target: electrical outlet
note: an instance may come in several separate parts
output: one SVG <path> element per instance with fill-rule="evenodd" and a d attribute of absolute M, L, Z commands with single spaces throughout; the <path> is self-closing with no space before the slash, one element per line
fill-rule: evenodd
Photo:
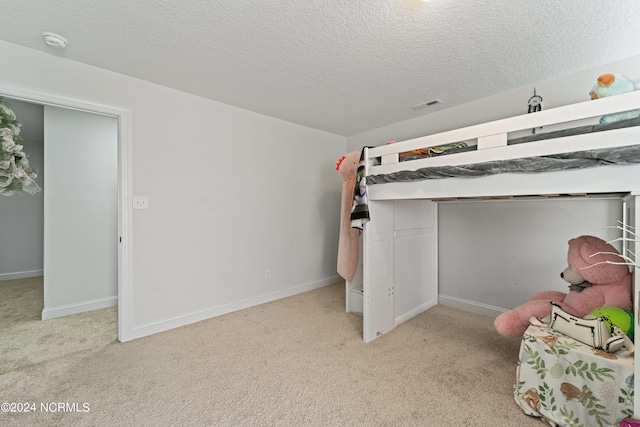
<path fill-rule="evenodd" d="M 134 196 L 133 199 L 133 209 L 148 209 L 148 197 L 144 196 Z"/>
<path fill-rule="evenodd" d="M 264 273 L 265 280 L 270 280 L 271 278 L 271 269 L 266 269 Z"/>

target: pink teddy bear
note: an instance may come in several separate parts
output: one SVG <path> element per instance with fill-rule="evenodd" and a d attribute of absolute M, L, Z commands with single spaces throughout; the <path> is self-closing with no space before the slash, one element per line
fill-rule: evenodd
<path fill-rule="evenodd" d="M 615 248 L 601 239 L 593 236 L 581 236 L 570 240 L 567 260 L 569 267 L 561 273 L 561 277 L 570 284 L 568 293 L 556 291 L 543 291 L 532 296 L 529 301 L 511 310 L 501 314 L 494 320 L 494 325 L 499 334 L 507 336 L 511 335 L 522 336 L 530 324 L 529 318 L 534 317 L 541 319 L 550 314 L 550 301 L 556 302 L 567 312 L 579 317 L 584 317 L 595 309 L 605 306 L 613 306 L 632 311 L 631 274 L 628 265 L 622 264 L 624 260 Z"/>

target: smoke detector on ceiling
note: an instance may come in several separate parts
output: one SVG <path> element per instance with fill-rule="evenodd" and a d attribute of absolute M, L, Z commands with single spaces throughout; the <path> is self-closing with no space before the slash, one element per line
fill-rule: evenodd
<path fill-rule="evenodd" d="M 69 42 L 63 37 L 57 34 L 49 32 L 43 32 L 44 42 L 49 46 L 61 50 L 66 48 Z"/>

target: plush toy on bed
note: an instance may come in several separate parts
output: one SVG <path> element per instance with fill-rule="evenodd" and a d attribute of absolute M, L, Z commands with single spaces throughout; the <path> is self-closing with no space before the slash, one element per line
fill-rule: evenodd
<path fill-rule="evenodd" d="M 359 242 L 360 230 L 351 227 L 351 220 L 350 218 L 353 201 L 357 170 L 360 158 L 360 151 L 355 151 L 339 159 L 336 165 L 336 169 L 339 173 L 343 180 L 341 207 L 340 229 L 338 253 L 337 266 L 337 272 L 346 280 L 351 281 L 355 274 L 359 259 Z"/>
<path fill-rule="evenodd" d="M 578 317 L 584 317 L 595 309 L 605 306 L 612 306 L 632 311 L 631 274 L 628 267 L 615 248 L 601 239 L 593 236 L 581 236 L 570 240 L 567 259 L 569 267 L 560 274 L 562 278 L 570 284 L 568 293 L 556 291 L 543 291 L 532 296 L 529 301 L 510 311 L 500 314 L 494 321 L 495 328 L 502 335 L 511 335 L 522 336 L 530 324 L 529 318 L 533 317 L 541 319 L 550 314 L 550 301 L 556 302 L 566 311 Z"/>
<path fill-rule="evenodd" d="M 620 74 L 614 74 L 608 73 L 598 77 L 597 82 L 589 93 L 592 100 L 634 91 L 640 89 L 640 79 L 630 78 Z M 633 110 L 631 111 L 623 112 L 606 115 L 600 118 L 600 123 L 605 124 L 633 118 L 640 117 L 640 110 Z"/>

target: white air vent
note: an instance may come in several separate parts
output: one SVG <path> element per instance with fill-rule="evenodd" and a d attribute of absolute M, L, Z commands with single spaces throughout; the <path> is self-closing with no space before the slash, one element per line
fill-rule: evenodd
<path fill-rule="evenodd" d="M 414 110 L 419 110 L 438 104 L 442 103 L 443 102 L 439 99 L 436 99 L 415 105 L 411 107 Z"/>

